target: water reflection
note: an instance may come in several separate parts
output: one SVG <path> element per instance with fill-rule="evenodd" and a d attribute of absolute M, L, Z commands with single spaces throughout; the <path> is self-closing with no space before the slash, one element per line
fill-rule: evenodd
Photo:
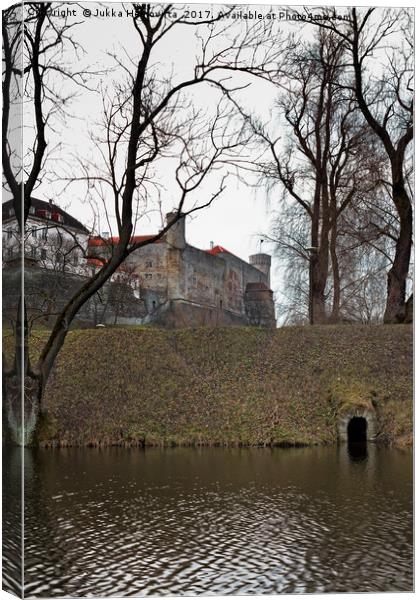
<path fill-rule="evenodd" d="M 3 485 L 2 508 L 2 527 L 3 583 L 3 589 L 12 594 L 22 597 L 22 541 L 22 459 L 23 451 L 19 447 L 3 446 L 2 454 L 3 462 L 2 481 Z"/>
<path fill-rule="evenodd" d="M 106 595 L 173 595 L 364 591 L 403 591 L 412 589 L 412 497 L 411 454 L 369 446 L 369 457 L 361 462 L 353 460 L 345 445 L 335 448 L 297 449 L 180 449 L 140 451 L 136 449 L 28 451 L 26 478 L 25 558 L 26 570 L 26 593 L 27 597 Z"/>
<path fill-rule="evenodd" d="M 356 462 L 362 462 L 368 459 L 368 445 L 366 441 L 361 441 L 359 442 L 348 442 L 347 448 L 350 459 Z"/>

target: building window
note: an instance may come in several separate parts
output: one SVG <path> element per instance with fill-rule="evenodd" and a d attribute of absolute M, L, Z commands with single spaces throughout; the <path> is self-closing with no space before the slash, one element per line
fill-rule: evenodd
<path fill-rule="evenodd" d="M 36 211 L 36 210 L 34 206 L 31 206 L 29 210 L 30 214 L 34 215 Z"/>
<path fill-rule="evenodd" d="M 11 239 L 13 235 L 13 231 L 12 229 L 8 229 L 7 232 L 7 239 L 11 240 L 9 239 Z"/>
<path fill-rule="evenodd" d="M 10 208 L 9 211 L 9 217 L 13 217 L 15 213 L 14 208 Z"/>
<path fill-rule="evenodd" d="M 8 251 L 8 258 L 11 259 L 13 258 L 14 250 L 13 248 L 9 248 Z"/>
<path fill-rule="evenodd" d="M 41 248 L 41 249 L 40 253 L 41 257 L 42 260 L 46 260 L 47 256 L 47 252 L 45 248 Z"/>
<path fill-rule="evenodd" d="M 223 301 L 221 299 L 219 302 L 220 309 L 222 309 L 223 305 Z"/>
<path fill-rule="evenodd" d="M 151 268 L 153 265 L 152 260 L 146 260 L 146 268 Z"/>
<path fill-rule="evenodd" d="M 145 276 L 145 278 L 150 280 L 151 278 L 152 280 L 152 274 L 150 273 L 146 273 Z"/>
<path fill-rule="evenodd" d="M 47 238 L 47 233 L 48 229 L 46 228 L 44 228 L 40 230 L 40 235 L 43 240 L 46 240 Z"/>
<path fill-rule="evenodd" d="M 156 301 L 154 300 L 153 299 L 152 304 L 153 310 L 155 310 L 156 306 Z"/>
<path fill-rule="evenodd" d="M 77 266 L 78 264 L 78 255 L 75 253 L 73 256 L 73 262 L 74 266 Z"/>
<path fill-rule="evenodd" d="M 35 246 L 31 246 L 30 249 L 30 254 L 31 258 L 35 259 L 36 257 L 37 252 L 37 248 Z"/>
<path fill-rule="evenodd" d="M 47 211 L 46 210 L 45 215 L 47 219 L 51 219 L 51 211 Z"/>
<path fill-rule="evenodd" d="M 37 238 L 37 228 L 36 226 L 32 226 L 32 237 Z"/>

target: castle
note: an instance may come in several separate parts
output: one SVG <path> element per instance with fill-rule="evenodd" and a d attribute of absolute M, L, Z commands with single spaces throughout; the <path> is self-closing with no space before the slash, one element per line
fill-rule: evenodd
<path fill-rule="evenodd" d="M 100 298 L 103 308 L 98 307 L 97 298 L 83 311 L 82 320 L 105 323 L 136 324 L 154 323 L 168 327 L 251 325 L 275 327 L 274 295 L 270 288 L 271 256 L 261 253 L 250 256 L 249 264 L 222 247 L 216 245 L 204 251 L 187 244 L 185 230 L 185 217 L 181 217 L 162 238 L 132 253 L 115 275 Z M 117 239 L 104 234 L 100 236 L 90 236 L 82 224 L 54 205 L 35 200 L 33 210 L 27 224 L 30 242 L 25 249 L 31 260 L 27 262 L 29 279 L 36 279 L 36 270 L 43 272 L 42 289 L 62 287 L 48 284 L 48 275 L 58 270 L 54 266 L 59 253 L 54 245 L 58 229 L 72 227 L 78 239 L 77 249 L 66 248 L 66 257 L 71 257 L 65 267 L 60 257 L 59 270 L 67 273 L 67 294 L 86 277 L 100 268 Z M 14 216 L 9 205 L 3 207 L 3 246 L 6 259 L 11 259 L 15 252 L 12 233 Z M 133 242 L 150 239 L 152 235 L 134 237 Z M 175 213 L 168 213 L 167 224 L 174 220 Z M 83 257 L 77 254 L 83 246 L 87 249 Z M 64 298 L 56 302 L 57 307 L 64 302 Z"/>
<path fill-rule="evenodd" d="M 171 227 L 163 238 L 132 253 L 126 261 L 126 267 L 129 272 L 138 275 L 142 298 L 145 304 L 145 315 L 142 322 L 154 322 L 168 326 L 227 325 L 238 325 L 251 324 L 271 327 L 275 325 L 273 294 L 270 288 L 271 256 L 262 253 L 251 256 L 249 264 L 219 245 L 206 250 L 201 250 L 186 243 L 185 224 L 184 216 Z M 115 242 L 116 238 L 106 239 L 102 236 L 89 238 L 89 257 L 103 257 L 107 248 Z M 167 223 L 173 221 L 175 214 L 170 212 L 167 216 Z M 132 241 L 140 241 L 153 236 L 138 236 Z"/>

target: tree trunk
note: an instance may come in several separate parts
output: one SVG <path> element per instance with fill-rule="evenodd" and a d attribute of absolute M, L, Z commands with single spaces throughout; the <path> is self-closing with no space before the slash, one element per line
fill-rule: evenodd
<path fill-rule="evenodd" d="M 400 223 L 400 230 L 395 250 L 395 254 L 392 266 L 388 273 L 387 280 L 387 302 L 384 317 L 384 323 L 400 323 L 404 322 L 406 314 L 406 282 L 410 264 L 412 241 L 412 209 L 411 204 L 402 180 L 402 174 L 398 173 L 396 177 L 393 173 L 393 200 L 398 212 Z"/>
<path fill-rule="evenodd" d="M 314 290 L 313 295 L 313 324 L 324 324 L 326 321 L 325 298 L 323 293 L 319 290 Z"/>
<path fill-rule="evenodd" d="M 41 392 L 38 380 L 30 376 L 26 376 L 24 382 L 24 394 L 22 394 L 22 383 L 21 378 L 15 375 L 5 375 L 3 382 L 3 416 L 4 422 L 3 426 L 5 435 L 6 442 L 21 446 L 29 446 L 33 444 L 36 438 L 40 412 L 40 402 Z"/>
<path fill-rule="evenodd" d="M 413 323 L 413 295 L 412 293 L 406 303 L 406 310 L 404 322 L 407 323 Z"/>
<path fill-rule="evenodd" d="M 325 295 L 325 289 L 328 272 L 328 245 L 325 249 L 321 243 L 317 252 L 314 252 L 313 261 L 312 294 L 312 308 L 313 324 L 325 324 L 327 321 Z"/>
<path fill-rule="evenodd" d="M 313 265 L 312 298 L 313 304 L 313 324 L 325 324 L 327 321 L 325 295 L 325 291 L 328 275 L 329 253 L 329 218 L 328 195 L 325 182 L 323 180 L 320 186 L 321 196 L 322 218 L 318 220 L 317 230 L 320 222 L 321 224 L 319 236 L 317 234 L 317 240 L 314 246 L 318 250 L 314 252 Z"/>
<path fill-rule="evenodd" d="M 337 225 L 336 210 L 334 208 L 331 220 L 330 249 L 331 264 L 333 280 L 333 303 L 330 318 L 330 322 L 335 323 L 339 322 L 340 312 L 340 298 L 341 294 L 340 285 L 340 272 L 336 249 L 337 235 Z"/>
<path fill-rule="evenodd" d="M 25 299 L 20 295 L 17 307 L 15 325 L 15 345 L 13 366 L 8 370 L 3 359 L 3 424 L 5 441 L 21 446 L 28 446 L 34 442 L 39 421 L 40 411 L 40 403 L 42 391 L 42 380 L 32 371 L 29 357 L 28 344 L 29 331 Z"/>

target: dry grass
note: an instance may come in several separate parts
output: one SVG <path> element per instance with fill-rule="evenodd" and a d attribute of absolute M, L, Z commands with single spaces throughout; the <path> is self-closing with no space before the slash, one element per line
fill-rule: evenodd
<path fill-rule="evenodd" d="M 409 444 L 412 436 L 412 327 L 403 326 L 336 326 L 283 328 L 273 332 L 257 328 L 202 328 L 171 331 L 151 328 L 109 328 L 101 330 L 75 330 L 69 334 L 45 393 L 44 408 L 47 418 L 41 432 L 41 441 L 46 444 L 195 444 L 248 445 L 333 443 L 336 439 L 336 415 L 350 405 L 372 403 L 377 411 L 381 441 L 398 444 Z M 34 341 L 34 353 L 46 334 L 40 331 Z"/>

